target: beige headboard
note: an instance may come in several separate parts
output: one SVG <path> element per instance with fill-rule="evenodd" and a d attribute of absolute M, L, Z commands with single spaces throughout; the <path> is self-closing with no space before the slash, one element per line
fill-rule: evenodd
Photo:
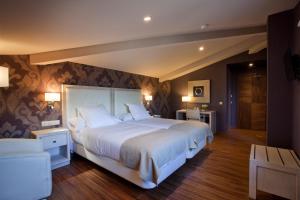
<path fill-rule="evenodd" d="M 68 85 L 62 85 L 62 116 L 63 126 L 67 127 L 68 120 L 72 118 L 77 116 L 77 108 L 81 106 L 96 106 L 101 104 L 105 106 L 108 111 L 113 115 L 117 116 L 122 113 L 127 112 L 127 108 L 124 104 L 131 103 L 142 103 L 142 94 L 140 89 L 128 89 L 112 88 L 92 86 Z"/>
<path fill-rule="evenodd" d="M 133 104 L 137 104 L 142 103 L 142 97 L 141 90 L 137 89 L 119 89 L 115 88 L 113 91 L 113 95 L 114 103 L 113 101 L 114 111 L 114 115 L 117 116 L 118 116 L 123 113 L 128 112 L 128 110 L 126 104 L 130 103 Z"/>

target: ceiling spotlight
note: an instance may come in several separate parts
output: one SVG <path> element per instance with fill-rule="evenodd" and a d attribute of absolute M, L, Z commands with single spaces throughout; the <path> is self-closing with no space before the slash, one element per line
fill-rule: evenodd
<path fill-rule="evenodd" d="M 144 18 L 144 22 L 148 23 L 149 22 L 151 21 L 151 16 L 145 16 Z"/>
<path fill-rule="evenodd" d="M 202 24 L 204 25 L 201 25 L 200 29 L 201 27 L 201 31 L 202 30 L 206 29 L 208 26 L 208 24 Z"/>
<path fill-rule="evenodd" d="M 202 47 L 201 45 L 199 48 L 199 51 L 203 51 L 204 49 L 203 45 Z"/>
<path fill-rule="evenodd" d="M 249 63 L 248 65 L 249 67 L 253 67 L 255 65 L 253 63 Z"/>

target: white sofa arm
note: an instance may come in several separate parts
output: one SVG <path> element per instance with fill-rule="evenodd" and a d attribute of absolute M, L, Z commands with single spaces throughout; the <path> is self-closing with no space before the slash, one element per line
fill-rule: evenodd
<path fill-rule="evenodd" d="M 36 139 L 0 139 L 0 154 L 10 153 L 17 152 L 23 153 L 26 152 L 43 152 L 43 145 L 41 141 Z"/>
<path fill-rule="evenodd" d="M 9 200 L 11 199 L 16 200 L 20 199 L 24 200 L 29 199 L 41 199 L 50 196 L 52 188 L 52 181 L 50 160 L 50 156 L 48 152 L 41 152 L 39 153 L 2 153 L 0 156 L 0 200 Z"/>

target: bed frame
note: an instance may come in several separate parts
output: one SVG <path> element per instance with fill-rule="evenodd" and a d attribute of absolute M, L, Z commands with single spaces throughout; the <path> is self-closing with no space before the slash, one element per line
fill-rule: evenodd
<path fill-rule="evenodd" d="M 67 127 L 68 120 L 77 116 L 77 107 L 82 106 L 96 106 L 101 104 L 105 106 L 108 111 L 113 115 L 117 116 L 122 113 L 127 112 L 126 103 L 142 103 L 142 94 L 140 89 L 130 89 L 110 88 L 90 86 L 68 85 L 62 85 L 62 114 L 63 126 Z M 155 187 L 185 163 L 187 158 L 191 158 L 195 155 L 206 145 L 206 141 L 204 141 L 199 148 L 181 155 L 174 160 L 168 163 L 160 168 L 160 175 L 157 183 L 142 180 L 139 176 L 137 171 L 126 167 L 119 162 L 109 158 L 99 156 L 89 151 L 83 147 L 83 145 L 73 141 L 73 151 L 83 157 L 110 171 L 131 182 L 145 189 L 150 189 Z"/>

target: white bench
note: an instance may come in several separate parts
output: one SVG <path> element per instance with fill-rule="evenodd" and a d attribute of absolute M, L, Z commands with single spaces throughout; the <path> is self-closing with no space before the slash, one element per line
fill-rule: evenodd
<path fill-rule="evenodd" d="M 249 197 L 256 200 L 256 190 L 258 190 L 270 193 L 286 198 L 296 200 L 300 200 L 300 162 L 294 151 L 285 149 L 256 145 L 252 144 L 251 149 L 250 157 L 249 180 Z"/>

